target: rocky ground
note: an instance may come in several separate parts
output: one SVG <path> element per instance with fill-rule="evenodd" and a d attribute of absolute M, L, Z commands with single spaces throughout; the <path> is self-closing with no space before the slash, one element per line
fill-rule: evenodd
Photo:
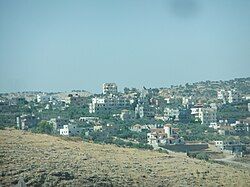
<path fill-rule="evenodd" d="M 127 148 L 119 148 L 113 145 L 102 145 L 62 140 L 60 137 L 56 137 L 13 130 L 0 130 L 0 186 L 12 186 L 18 183 L 19 178 L 23 178 L 27 186 L 151 186 L 246 186 L 250 186 L 250 169 L 216 164 L 190 158 L 180 154 L 173 154 L 169 155 L 152 151 L 145 151 Z"/>

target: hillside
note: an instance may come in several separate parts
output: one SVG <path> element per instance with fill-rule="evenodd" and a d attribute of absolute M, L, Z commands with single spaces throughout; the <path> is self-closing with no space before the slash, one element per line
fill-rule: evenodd
<path fill-rule="evenodd" d="M 0 186 L 10 186 L 16 184 L 19 178 L 23 177 L 28 186 L 126 186 L 246 186 L 250 184 L 250 171 L 243 168 L 236 168 L 198 160 L 186 157 L 180 154 L 173 154 L 169 155 L 152 151 L 147 151 L 125 148 L 121 148 L 111 145 L 101 145 L 89 143 L 76 142 L 63 140 L 59 137 L 47 136 L 49 135 L 35 134 L 14 130 L 1 130 L 0 133 Z"/>

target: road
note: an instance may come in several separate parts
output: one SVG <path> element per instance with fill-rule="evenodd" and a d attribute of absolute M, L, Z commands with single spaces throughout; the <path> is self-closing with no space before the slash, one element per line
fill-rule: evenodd
<path fill-rule="evenodd" d="M 221 159 L 214 159 L 214 161 L 227 163 L 230 164 L 241 166 L 245 167 L 250 168 L 250 163 L 245 163 L 234 161 L 234 157 L 235 159 L 234 155 L 230 155 L 226 157 Z"/>

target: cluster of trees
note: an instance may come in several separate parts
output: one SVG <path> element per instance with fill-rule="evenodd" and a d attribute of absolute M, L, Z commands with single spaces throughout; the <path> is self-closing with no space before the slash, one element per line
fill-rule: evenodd
<path fill-rule="evenodd" d="M 196 158 L 202 160 L 207 160 L 205 161 L 209 160 L 209 155 L 205 152 L 189 152 L 188 151 L 187 156 L 194 158 Z"/>
<path fill-rule="evenodd" d="M 88 141 L 91 140 L 97 143 L 114 144 L 119 146 L 128 147 L 138 148 L 147 149 L 152 149 L 152 146 L 146 144 L 146 132 L 139 133 L 130 131 L 131 130 L 123 128 L 125 129 L 115 128 L 117 129 L 109 130 L 105 130 L 101 131 L 91 132 L 86 136 L 84 132 L 81 135 L 83 139 Z M 133 139 L 140 143 L 135 143 L 128 140 L 128 139 Z M 126 139 L 128 141 L 123 141 Z"/>
<path fill-rule="evenodd" d="M 152 146 L 145 143 L 136 143 L 128 142 L 120 139 L 116 139 L 112 141 L 112 143 L 121 147 L 127 147 L 134 148 L 143 149 L 147 149 L 152 150 L 153 148 Z"/>
<path fill-rule="evenodd" d="M 243 103 L 231 104 L 226 104 L 219 108 L 217 112 L 217 118 L 220 119 L 230 119 L 228 120 L 233 121 L 246 118 L 246 117 L 250 117 L 250 113 L 248 112 L 247 103 L 248 102 L 241 102 Z"/>
<path fill-rule="evenodd" d="M 43 120 L 44 121 L 39 122 L 37 125 L 37 126 L 30 130 L 33 132 L 36 133 L 49 134 L 53 134 L 53 126 L 52 124 L 48 122 Z"/>
<path fill-rule="evenodd" d="M 220 135 L 216 134 L 212 128 L 210 128 L 206 125 L 195 123 L 194 123 L 186 125 L 187 124 L 179 124 L 178 126 L 179 130 L 180 128 L 179 135 L 184 138 L 185 141 L 200 141 L 207 142 L 217 140 L 224 140 L 225 138 L 225 136 Z"/>

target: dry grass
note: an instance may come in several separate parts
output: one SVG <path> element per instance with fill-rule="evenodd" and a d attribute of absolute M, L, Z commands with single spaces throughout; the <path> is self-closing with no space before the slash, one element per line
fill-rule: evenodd
<path fill-rule="evenodd" d="M 14 130 L 1 130 L 0 133 L 0 186 L 10 186 L 16 184 L 19 178 L 22 177 L 28 185 L 33 186 L 127 186 L 249 186 L 250 182 L 250 171 L 243 168 L 236 168 L 198 160 L 189 158 L 180 154 L 167 155 L 162 153 L 125 148 L 121 148 L 111 145 L 99 145 L 91 143 L 86 143 L 62 140 L 62 138 L 45 135 L 35 134 Z"/>

